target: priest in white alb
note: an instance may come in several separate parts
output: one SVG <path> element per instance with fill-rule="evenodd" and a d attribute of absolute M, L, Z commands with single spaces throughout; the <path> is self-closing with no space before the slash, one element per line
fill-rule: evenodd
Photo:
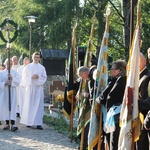
<path fill-rule="evenodd" d="M 24 98 L 24 104 L 22 110 L 22 114 L 21 118 L 20 123 L 24 124 L 29 127 L 34 126 L 36 126 L 38 130 L 43 130 L 42 123 L 43 125 L 43 120 L 44 102 L 44 95 L 43 86 L 46 81 L 47 77 L 45 67 L 43 66 L 39 63 L 40 59 L 40 55 L 38 52 L 34 52 L 32 56 L 33 62 L 27 65 L 24 69 L 22 74 L 22 78 L 21 85 L 25 87 Z"/>

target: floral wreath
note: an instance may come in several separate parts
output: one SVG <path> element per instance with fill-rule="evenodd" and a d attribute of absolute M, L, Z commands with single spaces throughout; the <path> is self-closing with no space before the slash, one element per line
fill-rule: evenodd
<path fill-rule="evenodd" d="M 4 38 L 2 31 L 3 27 L 8 23 L 14 26 L 15 30 L 13 37 L 10 39 L 9 43 L 13 42 L 13 40 L 14 42 L 18 35 L 18 26 L 14 21 L 9 19 L 10 18 L 6 18 L 2 23 L 1 25 L 0 23 L 0 37 L 2 40 L 3 41 L 6 43 L 8 42 L 8 40 Z"/>

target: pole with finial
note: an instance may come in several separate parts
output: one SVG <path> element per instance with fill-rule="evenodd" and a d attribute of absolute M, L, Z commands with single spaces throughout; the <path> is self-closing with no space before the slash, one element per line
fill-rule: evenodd
<path fill-rule="evenodd" d="M 9 17 L 5 17 L 7 18 L 1 23 L 3 24 L 0 24 L 0 37 L 6 44 L 7 53 L 8 63 L 8 80 L 11 80 L 10 75 L 11 77 L 10 71 L 11 67 L 10 66 L 10 55 L 11 43 L 17 38 L 18 34 L 18 26 L 12 19 L 11 21 Z M 9 124 L 10 122 L 11 103 L 11 84 L 9 84 L 8 87 L 8 95 L 9 107 L 8 105 L 9 109 Z M 6 40 L 5 37 L 3 35 L 2 30 L 6 31 L 7 33 Z M 13 33 L 13 37 L 10 37 L 10 32 L 12 31 L 15 30 L 14 35 Z"/>

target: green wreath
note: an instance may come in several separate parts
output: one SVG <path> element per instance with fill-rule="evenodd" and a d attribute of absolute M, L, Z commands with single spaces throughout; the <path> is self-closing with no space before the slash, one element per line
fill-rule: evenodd
<path fill-rule="evenodd" d="M 3 41 L 6 43 L 9 42 L 10 43 L 14 41 L 15 41 L 16 37 L 17 39 L 18 33 L 18 26 L 14 21 L 9 19 L 10 18 L 6 18 L 2 23 L 1 25 L 0 23 L 0 37 L 2 40 Z M 15 30 L 13 37 L 8 41 L 8 40 L 4 38 L 2 31 L 3 27 L 8 23 L 14 26 Z"/>

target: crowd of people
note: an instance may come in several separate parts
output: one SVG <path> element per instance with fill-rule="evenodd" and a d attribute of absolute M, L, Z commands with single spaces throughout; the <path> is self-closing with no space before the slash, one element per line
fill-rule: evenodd
<path fill-rule="evenodd" d="M 33 53 L 32 58 L 33 62 L 30 63 L 30 59 L 26 56 L 23 61 L 23 65 L 19 64 L 17 56 L 13 56 L 12 58 L 6 59 L 4 63 L 4 67 L 1 67 L 0 74 L 0 120 L 2 121 L 6 121 L 6 125 L 3 128 L 3 130 L 9 130 L 14 131 L 18 130 L 18 128 L 15 123 L 16 121 L 16 117 L 21 117 L 19 122 L 29 127 L 35 127 L 40 130 L 43 130 L 42 123 L 43 113 L 44 93 L 43 89 L 43 85 L 46 81 L 47 77 L 45 67 L 43 66 L 39 63 L 40 59 L 40 53 L 37 52 Z"/>
<path fill-rule="evenodd" d="M 125 90 L 126 86 L 126 79 L 127 81 L 126 71 L 127 63 L 123 60 L 117 60 L 112 62 L 110 72 L 110 78 L 107 86 L 99 95 L 96 99 L 96 103 L 102 107 L 103 123 L 103 129 L 101 139 L 101 149 L 110 150 L 118 150 L 118 145 L 120 130 L 120 114 Z M 79 67 L 77 71 L 78 78 L 81 78 L 80 86 L 76 96 L 79 112 L 77 133 L 79 132 L 80 145 L 79 149 L 85 150 L 88 149 L 88 140 L 89 124 L 88 120 L 91 109 L 95 77 L 94 78 L 96 69 L 95 65 L 90 68 L 83 66 Z M 139 97 L 138 101 L 139 107 L 139 111 L 144 117 L 144 121 L 141 120 L 141 130 L 139 138 L 134 144 L 134 148 L 137 150 L 150 150 L 150 87 L 149 83 L 150 79 L 150 71 L 148 70 L 145 56 L 140 52 L 140 63 L 139 70 L 140 68 L 139 81 Z M 108 121 L 114 119 L 114 125 L 108 126 L 109 122 Z M 147 52 L 148 54 L 148 60 L 150 60 L 150 47 Z M 98 145 L 97 145 L 92 149 L 96 150 Z M 81 126 L 81 118 L 84 123 Z M 78 131 L 81 127 L 83 127 L 81 131 Z M 81 135 L 83 131 L 83 136 Z M 88 84 L 88 86 L 84 85 Z M 85 88 L 88 87 L 88 89 Z M 107 115 L 107 120 L 106 118 Z"/>
<path fill-rule="evenodd" d="M 21 117 L 19 122 L 30 128 L 35 127 L 40 130 L 43 130 L 42 123 L 43 125 L 43 105 L 44 95 L 43 86 L 46 81 L 47 77 L 45 69 L 39 62 L 40 60 L 40 54 L 36 51 L 32 56 L 33 62 L 30 63 L 30 59 L 26 56 L 23 61 L 23 65 L 19 65 L 17 56 L 13 56 L 12 59 L 6 59 L 3 66 L 1 66 L 0 71 L 0 121 L 5 121 L 6 125 L 2 128 L 5 130 L 9 130 L 14 131 L 19 130 L 15 123 L 16 121 L 16 117 Z M 102 110 L 103 116 L 103 127 L 101 149 L 117 150 L 120 131 L 119 118 L 125 90 L 126 84 L 126 62 L 123 60 L 117 60 L 111 63 L 110 78 L 108 84 L 105 88 L 99 95 L 96 99 L 97 105 L 103 106 Z M 97 67 L 98 66 L 94 65 L 90 68 L 84 66 L 78 67 L 77 74 L 80 79 L 79 89 L 77 92 L 76 97 L 78 104 L 78 124 L 77 133 L 83 142 L 79 147 L 80 149 L 85 150 L 88 148 L 88 136 L 91 110 L 93 101 L 93 96 L 95 80 L 95 76 Z M 138 101 L 139 107 L 139 112 L 145 117 L 142 123 L 140 136 L 135 145 L 135 149 L 140 150 L 148 150 L 150 143 L 150 83 L 149 85 L 150 77 L 150 72 L 147 67 L 146 57 L 140 52 L 140 63 L 139 70 L 140 68 L 139 81 L 139 97 Z M 114 119 L 114 125 L 109 128 L 107 120 Z M 150 49 L 148 49 L 148 60 L 150 60 Z M 97 144 L 93 149 L 95 150 L 99 148 Z M 83 127 L 83 122 L 84 124 L 84 130 Z"/>

